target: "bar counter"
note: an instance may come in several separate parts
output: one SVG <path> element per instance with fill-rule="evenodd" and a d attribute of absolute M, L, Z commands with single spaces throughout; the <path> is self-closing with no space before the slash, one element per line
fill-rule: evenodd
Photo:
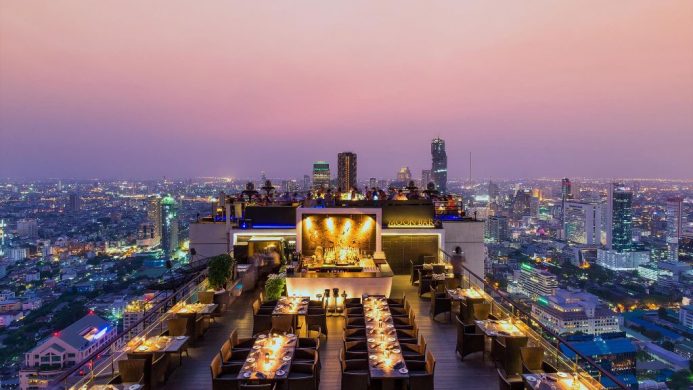
<path fill-rule="evenodd" d="M 287 275 L 286 280 L 287 293 L 291 296 L 310 296 L 312 300 L 317 298 L 317 294 L 323 294 L 326 289 L 338 288 L 342 292 L 346 292 L 347 297 L 360 297 L 364 294 L 373 295 L 383 295 L 389 297 L 391 290 L 393 273 L 387 263 L 383 262 L 377 266 L 378 271 L 372 271 L 350 272 L 346 271 L 330 272 L 330 270 L 339 270 L 340 267 L 324 267 L 319 271 L 311 270 L 304 272 L 298 272 L 292 275 Z"/>

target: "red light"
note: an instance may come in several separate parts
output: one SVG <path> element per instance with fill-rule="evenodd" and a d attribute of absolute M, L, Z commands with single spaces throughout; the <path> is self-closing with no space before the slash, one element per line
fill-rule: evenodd
<path fill-rule="evenodd" d="M 94 315 L 95 313 L 93 309 L 91 309 L 88 311 L 88 315 Z"/>
<path fill-rule="evenodd" d="M 54 337 L 58 337 L 60 336 L 60 332 L 59 331 L 55 331 L 53 334 Z"/>

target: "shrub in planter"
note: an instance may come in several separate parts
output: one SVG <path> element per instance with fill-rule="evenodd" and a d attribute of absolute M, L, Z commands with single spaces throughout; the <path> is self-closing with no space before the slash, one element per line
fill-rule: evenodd
<path fill-rule="evenodd" d="M 286 273 L 281 273 L 279 274 L 270 274 L 267 279 L 265 285 L 265 294 L 266 300 L 275 300 L 279 299 L 282 295 L 285 287 L 286 279 Z"/>
<path fill-rule="evenodd" d="M 224 288 L 232 273 L 233 260 L 229 254 L 223 254 L 214 257 L 209 261 L 208 268 L 208 280 L 210 287 L 216 291 L 224 289 Z"/>

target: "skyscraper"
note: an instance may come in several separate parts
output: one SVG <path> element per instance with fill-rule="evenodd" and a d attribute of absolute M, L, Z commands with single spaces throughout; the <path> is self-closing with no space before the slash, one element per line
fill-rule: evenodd
<path fill-rule="evenodd" d="M 678 261 L 679 240 L 682 234 L 682 203 L 683 199 L 679 197 L 673 197 L 666 200 L 666 239 L 668 250 L 668 257 L 669 261 Z"/>
<path fill-rule="evenodd" d="M 17 221 L 17 235 L 21 237 L 26 238 L 33 239 L 38 238 L 38 221 L 35 219 L 21 219 Z"/>
<path fill-rule="evenodd" d="M 564 205 L 564 227 L 565 237 L 567 241 L 578 244 L 595 245 L 600 244 L 602 227 L 602 205 L 595 202 L 585 202 L 567 199 Z"/>
<path fill-rule="evenodd" d="M 561 198 L 564 203 L 567 199 L 572 199 L 572 186 L 571 181 L 567 178 L 563 178 L 561 181 Z"/>
<path fill-rule="evenodd" d="M 487 217 L 485 228 L 485 238 L 493 242 L 498 243 L 510 240 L 508 217 L 497 215 Z"/>
<path fill-rule="evenodd" d="M 178 248 L 178 209 L 177 204 L 174 198 L 169 195 L 161 199 L 161 246 L 166 258 L 169 258 Z"/>
<path fill-rule="evenodd" d="M 431 172 L 433 181 L 436 185 L 436 189 L 442 193 L 445 193 L 447 189 L 447 155 L 445 149 L 445 141 L 438 137 L 432 140 L 431 144 L 432 166 Z"/>
<path fill-rule="evenodd" d="M 632 191 L 620 183 L 611 183 L 608 190 L 607 205 L 607 248 L 612 249 L 617 252 L 629 252 L 632 248 L 632 199 L 633 195 Z"/>
<path fill-rule="evenodd" d="M 81 197 L 77 194 L 72 192 L 69 196 L 68 208 L 70 212 L 74 214 L 80 211 L 81 207 Z"/>
<path fill-rule="evenodd" d="M 523 217 L 527 217 L 531 216 L 531 190 L 527 189 L 519 189 L 516 193 L 512 201 L 511 208 L 512 206 L 512 215 L 515 220 L 522 220 Z"/>
<path fill-rule="evenodd" d="M 352 152 L 343 152 L 338 154 L 338 186 L 344 191 L 349 191 L 351 188 L 356 187 L 357 181 L 357 155 Z"/>
<path fill-rule="evenodd" d="M 161 198 L 157 196 L 152 196 L 147 199 L 147 203 L 146 208 L 148 221 L 152 224 L 153 228 L 153 242 L 152 247 L 160 244 L 162 233 Z"/>
<path fill-rule="evenodd" d="M 369 180 L 369 188 L 376 188 L 377 186 L 377 178 L 373 177 L 372 176 Z"/>
<path fill-rule="evenodd" d="M 499 184 L 494 183 L 491 181 L 489 181 L 488 188 L 488 192 L 490 201 L 495 201 L 498 197 L 500 194 L 500 189 L 498 185 Z"/>
<path fill-rule="evenodd" d="M 322 188 L 329 188 L 330 184 L 330 177 L 331 179 L 329 163 L 324 161 L 317 161 L 313 163 L 313 186 L 315 189 Z"/>
<path fill-rule="evenodd" d="M 402 183 L 406 186 L 411 179 L 411 172 L 409 168 L 410 167 L 405 166 L 401 168 L 400 169 L 397 174 L 397 180 L 395 181 Z"/>
<path fill-rule="evenodd" d="M 429 169 L 424 169 L 422 170 L 421 179 L 421 185 L 420 187 L 425 189 L 430 182 L 432 181 L 432 177 L 431 170 Z"/>
<path fill-rule="evenodd" d="M 304 175 L 303 178 L 303 185 L 302 189 L 306 191 L 310 189 L 311 188 L 311 184 L 310 175 Z"/>
<path fill-rule="evenodd" d="M 561 202 L 560 217 L 561 229 L 563 229 L 561 234 L 561 238 L 567 239 L 567 234 L 565 230 L 565 224 L 566 202 L 568 199 L 572 199 L 572 186 L 571 181 L 567 178 L 563 178 L 561 181 Z"/>
<path fill-rule="evenodd" d="M 5 232 L 6 224 L 4 220 L 0 218 L 0 256 L 4 255 L 5 239 Z"/>

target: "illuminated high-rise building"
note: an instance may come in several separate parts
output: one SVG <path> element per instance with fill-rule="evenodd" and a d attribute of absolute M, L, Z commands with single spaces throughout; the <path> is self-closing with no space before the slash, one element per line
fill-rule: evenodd
<path fill-rule="evenodd" d="M 425 189 L 427 186 L 432 180 L 432 174 L 430 169 L 424 169 L 422 170 L 421 179 L 421 185 L 420 187 Z"/>
<path fill-rule="evenodd" d="M 338 154 L 338 186 L 344 191 L 348 191 L 357 185 L 357 155 L 352 152 L 343 152 Z"/>
<path fill-rule="evenodd" d="M 567 199 L 564 205 L 564 215 L 563 226 L 566 240 L 576 244 L 597 245 L 601 243 L 602 220 L 602 204 L 595 202 L 586 202 Z"/>
<path fill-rule="evenodd" d="M 303 178 L 303 185 L 302 189 L 306 191 L 310 189 L 311 187 L 311 182 L 310 175 L 304 175 Z"/>
<path fill-rule="evenodd" d="M 4 220 L 0 218 L 0 256 L 4 256 L 5 238 L 5 232 L 6 224 Z"/>
<path fill-rule="evenodd" d="M 147 203 L 146 207 L 147 215 L 148 222 L 152 224 L 153 230 L 152 245 L 155 246 L 160 244 L 162 232 L 161 202 L 161 198 L 157 196 L 152 196 L 147 199 Z"/>
<path fill-rule="evenodd" d="M 69 196 L 68 209 L 71 213 L 75 214 L 79 212 L 81 208 L 81 202 L 82 204 L 81 197 L 76 193 L 71 193 Z"/>
<path fill-rule="evenodd" d="M 317 161 L 313 163 L 313 188 L 317 189 L 321 188 L 325 189 L 330 187 L 330 179 L 331 179 L 329 163 L 324 161 Z"/>
<path fill-rule="evenodd" d="M 377 178 L 373 177 L 372 176 L 369 180 L 369 188 L 376 188 L 378 183 L 377 182 Z"/>
<path fill-rule="evenodd" d="M 396 179 L 397 182 L 404 183 L 406 186 L 411 179 L 411 172 L 409 168 L 410 167 L 404 166 L 398 171 Z"/>
<path fill-rule="evenodd" d="M 566 201 L 573 198 L 572 195 L 572 186 L 571 181 L 567 178 L 563 178 L 561 181 L 561 198 L 560 221 L 561 225 L 563 230 L 562 229 L 561 237 L 567 240 L 567 234 L 565 231 L 565 221 L 566 205 Z"/>
<path fill-rule="evenodd" d="M 447 156 L 445 148 L 445 141 L 438 137 L 432 140 L 431 144 L 432 166 L 431 174 L 437 190 L 444 194 L 447 189 Z"/>
<path fill-rule="evenodd" d="M 35 219 L 21 219 L 17 221 L 17 235 L 21 237 L 26 238 L 33 239 L 38 238 L 38 221 Z"/>
<path fill-rule="evenodd" d="M 618 183 L 611 183 L 608 190 L 607 205 L 607 240 L 606 244 L 608 249 L 612 249 L 617 252 L 629 252 L 632 248 L 632 202 L 633 192 L 622 184 Z"/>
<path fill-rule="evenodd" d="M 523 217 L 527 217 L 531 216 L 531 190 L 527 189 L 519 189 L 516 193 L 512 201 L 512 215 L 515 220 L 522 220 Z"/>
<path fill-rule="evenodd" d="M 490 201 L 494 201 L 498 198 L 500 194 L 500 190 L 499 185 L 491 181 L 489 181 L 488 188 L 488 193 Z"/>
<path fill-rule="evenodd" d="M 571 181 L 567 178 L 563 178 L 561 181 L 561 198 L 564 203 L 567 199 L 571 199 L 573 198 L 572 191 L 572 185 Z"/>
<path fill-rule="evenodd" d="M 486 218 L 485 231 L 485 238 L 490 241 L 498 243 L 510 240 L 510 235 L 509 222 L 507 217 L 498 215 L 493 215 Z"/>
<path fill-rule="evenodd" d="M 666 238 L 668 253 L 668 257 L 669 261 L 678 261 L 679 241 L 682 235 L 682 203 L 683 199 L 679 197 L 673 197 L 666 200 Z"/>
<path fill-rule="evenodd" d="M 178 207 L 174 198 L 169 195 L 161 199 L 161 247 L 166 258 L 169 258 L 178 248 Z"/>

